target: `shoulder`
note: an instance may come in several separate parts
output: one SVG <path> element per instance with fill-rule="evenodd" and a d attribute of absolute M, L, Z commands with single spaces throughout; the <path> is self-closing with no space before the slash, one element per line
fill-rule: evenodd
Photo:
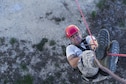
<path fill-rule="evenodd" d="M 71 44 L 67 46 L 66 49 L 67 50 L 73 51 L 80 50 L 76 45 Z"/>
<path fill-rule="evenodd" d="M 93 40 L 96 40 L 96 37 L 94 36 L 89 35 L 85 37 L 85 41 L 86 39 L 87 43 L 91 43 L 90 42 L 92 39 L 93 37 Z"/>
<path fill-rule="evenodd" d="M 93 39 L 96 39 L 96 37 L 92 35 L 92 36 L 91 35 L 87 35 L 85 38 L 87 41 L 87 39 L 91 39 L 91 36 Z"/>
<path fill-rule="evenodd" d="M 67 52 L 74 52 L 76 48 L 76 46 L 72 44 L 71 44 L 67 46 L 66 49 Z"/>
<path fill-rule="evenodd" d="M 76 47 L 74 46 L 76 45 L 70 44 L 66 47 Z"/>
<path fill-rule="evenodd" d="M 70 46 L 69 44 L 66 48 L 66 53 L 67 57 L 68 57 L 72 55 L 76 54 L 76 50 L 77 50 L 75 45 L 70 44 Z"/>

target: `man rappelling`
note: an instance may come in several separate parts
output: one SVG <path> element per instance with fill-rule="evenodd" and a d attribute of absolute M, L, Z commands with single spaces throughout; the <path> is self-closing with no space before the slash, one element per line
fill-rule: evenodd
<path fill-rule="evenodd" d="M 96 82 L 107 79 L 109 75 L 108 73 L 107 73 L 98 67 L 97 60 L 95 60 L 95 56 L 102 65 L 110 70 L 114 73 L 116 70 L 116 66 L 118 61 L 118 57 L 116 56 L 107 56 L 107 52 L 118 53 L 119 53 L 119 45 L 117 41 L 116 40 L 110 41 L 110 38 L 109 33 L 107 29 L 102 29 L 98 34 L 98 39 L 94 36 L 89 35 L 84 38 L 82 36 L 80 29 L 75 25 L 70 25 L 66 27 L 65 31 L 66 37 L 70 40 L 71 44 L 66 47 L 66 53 L 67 59 L 70 65 L 74 68 L 78 68 L 82 75 L 82 77 L 85 81 L 90 82 Z"/>

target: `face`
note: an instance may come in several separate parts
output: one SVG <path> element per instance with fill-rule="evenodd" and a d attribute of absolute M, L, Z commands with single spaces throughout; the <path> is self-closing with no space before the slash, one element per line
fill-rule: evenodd
<path fill-rule="evenodd" d="M 79 45 L 81 43 L 82 39 L 81 33 L 79 32 L 76 33 L 70 37 L 71 42 L 76 45 Z"/>

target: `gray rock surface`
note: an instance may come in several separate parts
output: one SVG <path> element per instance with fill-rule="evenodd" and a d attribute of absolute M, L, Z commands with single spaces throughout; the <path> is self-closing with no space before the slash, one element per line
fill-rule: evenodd
<path fill-rule="evenodd" d="M 12 1 L 6 0 L 0 0 L 0 38 L 0 84 L 82 84 L 83 82 L 81 78 L 80 74 L 72 69 L 68 63 L 66 59 L 65 52 L 65 48 L 70 42 L 65 38 L 64 31 L 65 27 L 70 24 L 76 24 L 81 29 L 83 34 L 86 35 L 89 33 L 86 30 L 85 26 L 78 10 L 76 4 L 74 0 L 36 0 L 38 1 L 32 0 L 10 0 Z M 111 40 L 118 40 L 120 44 L 120 53 L 126 53 L 126 37 L 125 39 L 126 33 L 126 0 L 88 0 L 86 1 L 82 0 L 78 0 L 85 15 L 86 19 L 93 34 L 97 36 L 98 31 L 103 28 L 105 28 L 109 30 L 111 36 Z M 117 69 L 116 74 L 121 77 L 126 79 L 125 63 L 126 59 L 125 57 L 119 57 L 119 60 Z M 111 78 L 111 79 L 103 81 L 98 83 L 93 84 L 120 84 L 119 82 Z"/>

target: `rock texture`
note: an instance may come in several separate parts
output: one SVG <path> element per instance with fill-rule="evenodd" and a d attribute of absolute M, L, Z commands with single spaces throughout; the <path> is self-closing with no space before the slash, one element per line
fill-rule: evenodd
<path fill-rule="evenodd" d="M 84 36 L 88 34 L 80 14 L 77 8 L 75 1 L 71 0 L 36 0 L 38 1 L 32 0 L 14 0 L 10 1 L 6 0 L 0 0 L 0 38 L 0 84 L 82 84 L 83 82 L 79 73 L 73 70 L 68 63 L 65 54 L 65 48 L 70 42 L 65 38 L 64 31 L 65 27 L 70 24 L 76 24 L 81 30 Z M 90 28 L 93 35 L 97 36 L 99 29 L 105 28 L 109 30 L 111 36 L 111 40 L 118 40 L 120 44 L 120 53 L 126 53 L 126 37 L 125 39 L 126 33 L 126 0 L 86 0 L 88 1 L 83 0 L 79 0 L 83 12 L 84 12 L 85 16 Z M 116 74 L 121 77 L 126 79 L 125 63 L 126 59 L 125 57 L 119 57 L 119 60 L 117 69 Z M 111 79 L 103 81 L 98 83 L 93 84 L 119 84 L 119 82 L 111 78 Z"/>

